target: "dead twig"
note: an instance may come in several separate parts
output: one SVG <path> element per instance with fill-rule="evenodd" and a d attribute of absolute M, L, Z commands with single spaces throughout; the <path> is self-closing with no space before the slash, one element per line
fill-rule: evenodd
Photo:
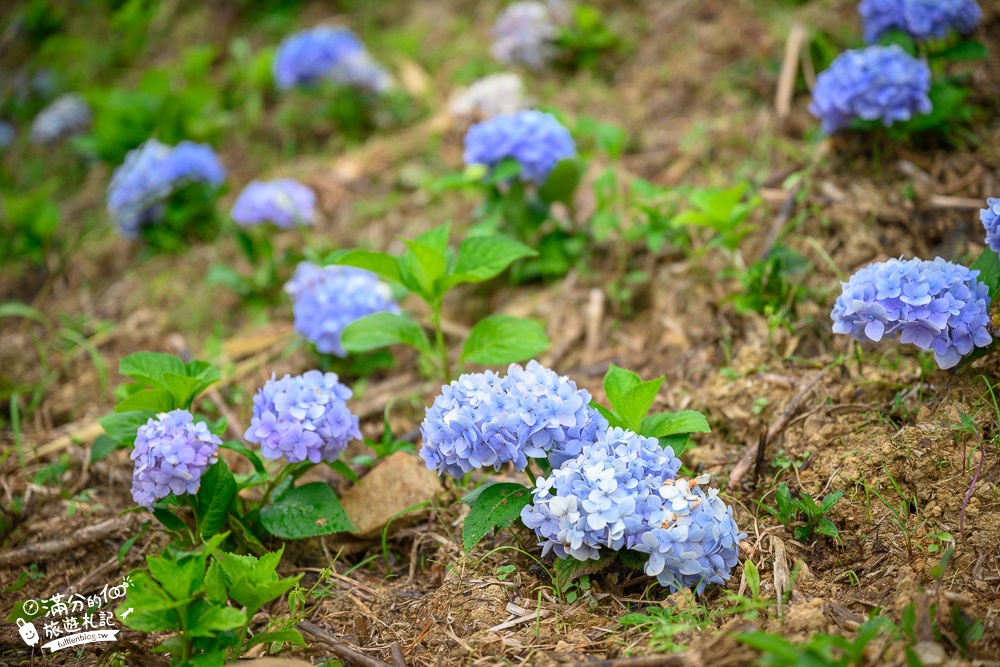
<path fill-rule="evenodd" d="M 960 536 L 964 543 L 966 539 L 964 529 L 964 521 L 967 507 L 974 493 L 975 488 L 983 468 L 985 457 L 985 447 L 977 431 L 976 436 L 979 438 L 980 450 L 980 459 L 975 473 L 968 489 L 964 497 L 960 512 L 959 518 Z"/>
<path fill-rule="evenodd" d="M 391 654 L 394 667 L 406 667 L 406 665 L 401 645 L 397 642 L 392 642 L 390 645 L 390 654 Z"/>
<path fill-rule="evenodd" d="M 68 536 L 54 540 L 28 545 L 0 554 L 0 567 L 7 567 L 45 560 L 53 556 L 63 555 L 68 551 L 103 539 L 132 526 L 134 514 L 127 515 L 113 518 L 92 526 L 85 527 Z"/>
<path fill-rule="evenodd" d="M 777 88 L 775 103 L 775 109 L 777 117 L 782 120 L 789 116 L 792 102 L 797 74 L 799 69 L 800 53 L 808 38 L 808 33 L 804 25 L 797 20 L 791 28 L 787 42 Z"/>
<path fill-rule="evenodd" d="M 339 641 L 330 633 L 307 621 L 300 621 L 298 627 L 327 644 L 338 658 L 346 663 L 363 667 L 393 667 L 378 659 L 373 658 L 351 648 L 346 644 Z"/>

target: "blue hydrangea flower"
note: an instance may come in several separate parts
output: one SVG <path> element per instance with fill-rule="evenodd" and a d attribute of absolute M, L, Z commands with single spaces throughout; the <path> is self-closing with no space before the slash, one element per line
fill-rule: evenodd
<path fill-rule="evenodd" d="M 338 375 L 314 370 L 295 377 L 288 375 L 279 380 L 272 378 L 262 387 L 254 398 L 251 424 L 244 437 L 250 442 L 260 444 L 262 455 L 273 460 L 284 456 L 289 463 L 299 463 L 307 460 L 317 464 L 322 461 L 333 462 L 352 440 L 360 439 L 359 420 L 345 404 L 353 395 L 351 389 L 338 382 Z"/>
<path fill-rule="evenodd" d="M 138 429 L 131 458 L 135 462 L 132 485 L 132 494 L 136 503 L 150 509 L 154 502 L 170 495 L 196 494 L 199 488 L 201 476 L 205 470 L 217 461 L 217 449 L 222 443 L 221 439 L 210 432 L 205 422 L 194 422 L 191 413 L 186 410 L 175 410 L 168 413 L 161 413 Z"/>
<path fill-rule="evenodd" d="M 10 147 L 13 143 L 16 137 L 16 129 L 11 123 L 1 120 L 0 121 L 0 150 L 4 150 Z"/>
<path fill-rule="evenodd" d="M 926 63 L 911 56 L 897 45 L 887 46 L 873 46 L 844 52 L 834 60 L 830 67 L 818 76 L 809 111 L 822 121 L 822 130 L 829 134 L 845 129 L 856 119 L 867 121 L 879 120 L 886 128 L 896 122 L 910 120 L 914 115 L 931 113 L 932 105 L 929 95 L 932 74 Z"/>
<path fill-rule="evenodd" d="M 64 138 L 74 135 L 86 129 L 92 121 L 92 112 L 89 106 L 82 96 L 73 93 L 60 96 L 43 110 L 37 114 L 33 121 L 31 129 L 31 141 L 36 144 L 53 144 Z"/>
<path fill-rule="evenodd" d="M 988 247 L 996 253 L 1000 254 L 1000 198 L 988 198 L 986 208 L 980 210 L 980 219 L 986 231 L 986 243 Z"/>
<path fill-rule="evenodd" d="M 464 160 L 467 165 L 480 164 L 493 167 L 506 159 L 514 159 L 521 165 L 521 180 L 541 185 L 559 161 L 576 155 L 575 143 L 568 130 L 552 115 L 534 110 L 527 110 L 512 114 L 498 116 L 472 126 L 465 136 Z"/>
<path fill-rule="evenodd" d="M 691 480 L 682 478 L 665 480 L 658 488 L 657 495 L 662 501 L 661 505 L 649 515 L 649 530 L 642 534 L 641 539 L 634 549 L 650 555 L 644 569 L 647 575 L 656 576 L 660 584 L 674 592 L 684 588 L 694 588 L 696 594 L 701 594 L 708 584 L 724 584 L 729 578 L 731 569 L 738 563 L 738 543 L 747 536 L 740 532 L 734 520 L 732 508 L 719 498 L 717 489 L 710 489 L 707 493 L 699 486 L 708 483 L 708 474 Z"/>
<path fill-rule="evenodd" d="M 399 308 L 393 299 L 390 288 L 375 275 L 362 269 L 343 266 L 332 266 L 320 267 L 310 262 L 301 262 L 284 289 L 293 298 L 294 327 L 302 336 L 314 344 L 319 352 L 344 357 L 346 353 L 340 343 L 341 332 L 350 323 L 365 316 L 380 312 L 399 312 Z"/>
<path fill-rule="evenodd" d="M 237 198 L 231 210 L 231 216 L 236 223 L 245 227 L 266 223 L 270 223 L 282 229 L 288 229 L 303 225 L 311 225 L 314 219 L 316 196 L 312 189 L 292 179 L 281 179 L 264 182 L 254 180 L 244 188 Z"/>
<path fill-rule="evenodd" d="M 498 17 L 493 28 L 493 42 L 490 53 L 500 62 L 507 65 L 519 64 L 534 68 L 540 68 L 552 60 L 556 54 L 556 40 L 560 31 L 559 24 L 565 20 L 566 10 L 562 2 L 551 0 L 545 2 L 534 0 L 525 0 L 510 4 Z"/>
<path fill-rule="evenodd" d="M 524 470 L 529 458 L 547 457 L 555 465 L 578 455 L 586 445 L 594 441 L 598 431 L 607 429 L 607 421 L 589 406 L 590 394 L 565 377 L 561 377 L 532 360 L 525 368 L 512 363 L 505 378 L 491 371 L 464 375 L 445 387 L 427 411 L 421 427 L 423 444 L 419 452 L 429 468 L 460 478 L 474 469 L 485 467 L 499 468 L 510 461 L 517 470 Z"/>
<path fill-rule="evenodd" d="M 391 86 L 391 78 L 369 55 L 361 41 L 348 29 L 340 26 L 321 26 L 298 32 L 284 39 L 278 48 L 273 67 L 276 84 L 280 89 L 314 85 L 326 80 L 375 92 L 382 92 Z"/>
<path fill-rule="evenodd" d="M 162 206 L 172 193 L 185 184 L 199 182 L 214 186 L 220 185 L 225 178 L 225 170 L 210 147 L 185 141 L 172 148 L 151 138 L 141 146 L 127 154 L 123 163 L 114 172 L 107 192 L 107 207 L 112 220 L 122 235 L 127 238 L 136 238 L 142 226 L 154 222 L 162 215 Z"/>
<path fill-rule="evenodd" d="M 661 509 L 662 503 L 658 490 L 664 483 L 674 479 L 681 465 L 670 447 L 662 448 L 656 438 L 644 437 L 620 428 L 610 428 L 598 434 L 596 441 L 586 445 L 578 456 L 566 461 L 546 478 L 538 478 L 533 494 L 533 502 L 522 510 L 521 517 L 527 527 L 535 530 L 544 554 L 551 550 L 560 558 L 572 557 L 579 560 L 598 559 L 601 547 L 616 550 L 635 547 L 649 527 L 650 517 Z"/>
<path fill-rule="evenodd" d="M 924 350 L 933 350 L 935 359 L 941 369 L 952 368 L 976 347 L 985 347 L 991 343 L 989 328 L 989 287 L 978 280 L 978 271 L 937 258 L 932 261 L 913 259 L 905 261 L 895 259 L 871 264 L 857 272 L 845 283 L 831 314 L 834 333 L 847 334 L 860 341 L 878 341 L 885 337 L 899 337 L 900 342 L 914 345 Z"/>
<path fill-rule="evenodd" d="M 861 0 L 857 8 L 862 20 L 864 37 L 867 43 L 874 43 L 886 32 L 897 29 L 907 33 L 917 42 L 946 38 L 953 30 L 961 35 L 973 32 L 981 21 L 982 13 L 976 0 Z"/>

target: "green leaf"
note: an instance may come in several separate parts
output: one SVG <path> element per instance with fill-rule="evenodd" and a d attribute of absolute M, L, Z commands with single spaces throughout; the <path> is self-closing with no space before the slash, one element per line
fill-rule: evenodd
<path fill-rule="evenodd" d="M 952 62 L 964 62 L 985 60 L 989 58 L 989 50 L 984 44 L 978 41 L 970 39 L 964 39 L 954 46 L 938 53 L 932 55 L 932 58 L 945 60 Z"/>
<path fill-rule="evenodd" d="M 145 632 L 176 631 L 180 626 L 180 619 L 176 610 L 178 603 L 169 596 L 165 590 L 143 570 L 132 575 L 132 584 L 128 589 L 127 597 L 118 608 L 117 616 L 126 627 Z M 122 612 L 131 607 L 134 611 L 123 618 Z"/>
<path fill-rule="evenodd" d="M 437 296 L 435 287 L 438 280 L 446 274 L 447 264 L 445 255 L 436 248 L 417 241 L 403 239 L 409 250 L 399 259 L 400 272 L 404 285 L 413 291 L 423 295 L 431 301 Z"/>
<path fill-rule="evenodd" d="M 735 638 L 736 640 L 753 648 L 763 653 L 775 656 L 781 662 L 770 661 L 769 664 L 792 665 L 798 665 L 800 656 L 798 649 L 789 641 L 778 635 L 765 632 L 756 631 L 739 634 Z"/>
<path fill-rule="evenodd" d="M 644 436 L 661 438 L 670 435 L 696 433 L 709 433 L 711 430 L 704 415 L 696 411 L 687 410 L 674 413 L 658 413 L 642 418 L 639 433 Z"/>
<path fill-rule="evenodd" d="M 844 490 L 840 490 L 826 495 L 822 500 L 820 504 L 820 511 L 824 514 L 834 507 L 838 501 L 842 498 L 845 492 Z"/>
<path fill-rule="evenodd" d="M 612 409 L 617 412 L 625 403 L 625 398 L 628 391 L 642 383 L 641 377 L 635 373 L 612 364 L 606 374 L 603 383 L 604 389 L 609 403 Z"/>
<path fill-rule="evenodd" d="M 674 457 L 679 457 L 687 450 L 690 443 L 690 438 L 689 434 L 675 434 L 673 435 L 657 438 L 662 449 L 671 448 Z"/>
<path fill-rule="evenodd" d="M 173 396 L 176 405 L 187 408 L 194 397 L 201 382 L 198 378 L 193 378 L 186 375 L 180 375 L 168 372 L 163 374 L 162 379 L 163 384 Z"/>
<path fill-rule="evenodd" d="M 167 529 L 176 532 L 182 532 L 186 531 L 188 527 L 186 523 L 167 509 L 159 507 L 154 507 L 153 512 L 154 517 Z"/>
<path fill-rule="evenodd" d="M 243 456 L 249 460 L 257 473 L 266 473 L 266 468 L 262 460 L 256 451 L 250 449 L 240 441 L 233 440 L 223 441 L 221 447 L 235 452 Z"/>
<path fill-rule="evenodd" d="M 130 395 L 118 403 L 114 408 L 117 413 L 136 411 L 144 411 L 154 413 L 171 412 L 175 407 L 174 396 L 170 391 L 163 389 L 146 389 Z"/>
<path fill-rule="evenodd" d="M 439 255 L 444 256 L 447 254 L 450 231 L 450 224 L 446 223 L 430 230 L 417 236 L 414 240 L 432 249 Z"/>
<path fill-rule="evenodd" d="M 327 259 L 334 264 L 348 266 L 365 269 L 385 279 L 402 285 L 398 262 L 396 258 L 386 253 L 363 250 L 351 250 L 343 253 L 337 253 Z"/>
<path fill-rule="evenodd" d="M 820 534 L 828 536 L 832 538 L 837 538 L 839 535 L 839 531 L 835 525 L 829 519 L 821 518 L 817 525 L 816 532 Z"/>
<path fill-rule="evenodd" d="M 497 483 L 489 486 L 476 498 L 463 525 L 463 542 L 466 552 L 477 544 L 493 529 L 507 528 L 519 518 L 522 508 L 531 503 L 531 490 L 522 485 L 513 483 Z"/>
<path fill-rule="evenodd" d="M 454 273 L 444 279 L 443 284 L 446 289 L 458 284 L 486 281 L 500 274 L 517 260 L 527 257 L 537 256 L 537 252 L 519 242 L 499 236 L 476 236 L 465 239 L 461 244 Z"/>
<path fill-rule="evenodd" d="M 500 365 L 529 359 L 548 349 L 551 343 L 541 325 L 530 320 L 504 315 L 493 315 L 480 320 L 472 329 L 464 345 L 461 356 L 462 361 L 485 365 Z"/>
<path fill-rule="evenodd" d="M 248 649 L 258 644 L 278 642 L 293 644 L 305 648 L 306 644 L 300 632 L 295 629 L 283 629 L 278 630 L 263 632 L 254 635 L 247 643 L 246 648 Z"/>
<path fill-rule="evenodd" d="M 781 520 L 786 523 L 790 520 L 791 516 L 792 504 L 791 496 L 789 488 L 787 484 L 781 482 L 776 489 L 775 495 Z"/>
<path fill-rule="evenodd" d="M 612 552 L 596 560 L 579 561 L 574 558 L 557 558 L 552 566 L 555 574 L 553 581 L 558 591 L 565 591 L 570 584 L 581 577 L 597 573 L 605 569 L 615 561 L 616 553 Z"/>
<path fill-rule="evenodd" d="M 578 158 L 568 158 L 559 161 L 549 174 L 546 180 L 538 191 L 539 198 L 548 203 L 561 202 L 572 206 L 573 196 L 582 178 L 585 168 L 583 161 Z"/>
<path fill-rule="evenodd" d="M 48 321 L 44 314 L 40 311 L 23 303 L 14 301 L 10 301 L 0 304 L 0 318 L 8 317 L 15 318 L 28 319 L 34 321 L 43 325 L 47 325 Z"/>
<path fill-rule="evenodd" d="M 146 557 L 150 573 L 168 594 L 175 600 L 184 600 L 190 597 L 202 583 L 205 572 L 205 557 L 186 557 L 179 560 L 174 560 L 167 555 L 155 557 Z"/>
<path fill-rule="evenodd" d="M 1000 257 L 997 253 L 987 247 L 973 263 L 969 268 L 980 272 L 978 280 L 984 283 L 988 286 L 991 300 L 995 300 L 1000 294 Z"/>
<path fill-rule="evenodd" d="M 322 482 L 315 482 L 291 489 L 279 499 L 261 510 L 261 520 L 265 529 L 274 536 L 285 539 L 298 539 L 355 530 L 344 511 L 338 498 L 330 485 Z"/>
<path fill-rule="evenodd" d="M 341 344 L 348 353 L 361 353 L 397 344 L 404 344 L 426 353 L 430 353 L 430 345 L 426 335 L 421 327 L 405 315 L 388 312 L 381 312 L 365 316 L 348 324 L 341 332 Z"/>
<path fill-rule="evenodd" d="M 186 634 L 192 637 L 212 637 L 223 631 L 237 629 L 244 625 L 247 620 L 246 615 L 240 610 L 220 604 L 216 604 L 203 600 L 198 600 L 187 610 L 188 618 Z"/>
<path fill-rule="evenodd" d="M 224 527 L 229 508 L 236 496 L 238 490 L 236 481 L 227 463 L 220 459 L 214 464 L 202 475 L 201 484 L 197 493 L 199 528 L 199 532 L 203 539 L 210 537 L 218 533 Z"/>
<path fill-rule="evenodd" d="M 131 354 L 121 358 L 119 365 L 119 372 L 123 375 L 130 377 L 137 382 L 143 383 L 149 386 L 166 388 L 162 380 L 164 373 L 173 373 L 179 375 L 185 375 L 185 366 L 182 360 L 175 356 L 164 353 L 143 351 Z"/>
<path fill-rule="evenodd" d="M 222 576 L 221 568 L 217 560 L 212 560 L 206 572 L 203 586 L 207 598 L 211 601 L 218 603 L 223 603 L 227 600 L 228 596 L 226 584 Z"/>
<path fill-rule="evenodd" d="M 655 399 L 664 379 L 661 375 L 660 378 L 640 383 L 628 389 L 620 405 L 615 405 L 615 411 L 627 424 L 629 429 L 638 432 L 641 428 L 641 423 Z"/>
<path fill-rule="evenodd" d="M 337 472 L 347 479 L 356 484 L 360 482 L 358 475 L 344 462 L 338 459 L 332 462 L 328 462 L 329 467 Z"/>
<path fill-rule="evenodd" d="M 125 445 L 130 445 L 134 442 L 138 428 L 147 423 L 149 419 L 155 417 L 156 412 L 145 410 L 137 410 L 139 411 L 118 412 L 100 417 L 98 421 L 109 437 Z"/>
<path fill-rule="evenodd" d="M 120 442 L 106 435 L 102 434 L 95 439 L 91 447 L 90 456 L 90 465 L 107 458 L 112 453 L 123 446 Z"/>

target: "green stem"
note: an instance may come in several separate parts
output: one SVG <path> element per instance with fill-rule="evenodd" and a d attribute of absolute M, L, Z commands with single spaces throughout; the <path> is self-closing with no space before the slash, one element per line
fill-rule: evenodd
<path fill-rule="evenodd" d="M 266 506 L 272 492 L 288 475 L 292 469 L 292 466 L 284 466 L 278 474 L 269 483 L 266 488 L 260 506 L 262 508 Z"/>

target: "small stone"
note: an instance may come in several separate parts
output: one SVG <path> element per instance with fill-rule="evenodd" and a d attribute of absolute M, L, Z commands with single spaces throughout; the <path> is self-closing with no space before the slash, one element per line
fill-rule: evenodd
<path fill-rule="evenodd" d="M 429 469 L 418 456 L 405 452 L 396 452 L 377 465 L 356 484 L 342 494 L 341 502 L 347 515 L 356 528 L 353 534 L 363 537 L 374 537 L 380 534 L 383 527 L 392 520 L 393 525 L 405 526 L 426 513 L 427 509 L 411 512 L 401 516 L 397 515 L 414 506 L 432 500 L 442 488 L 438 475 Z"/>
<path fill-rule="evenodd" d="M 947 660 L 947 656 L 943 648 L 938 644 L 931 642 L 919 642 L 913 648 L 914 652 L 922 665 L 926 667 L 936 667 L 944 664 Z"/>

